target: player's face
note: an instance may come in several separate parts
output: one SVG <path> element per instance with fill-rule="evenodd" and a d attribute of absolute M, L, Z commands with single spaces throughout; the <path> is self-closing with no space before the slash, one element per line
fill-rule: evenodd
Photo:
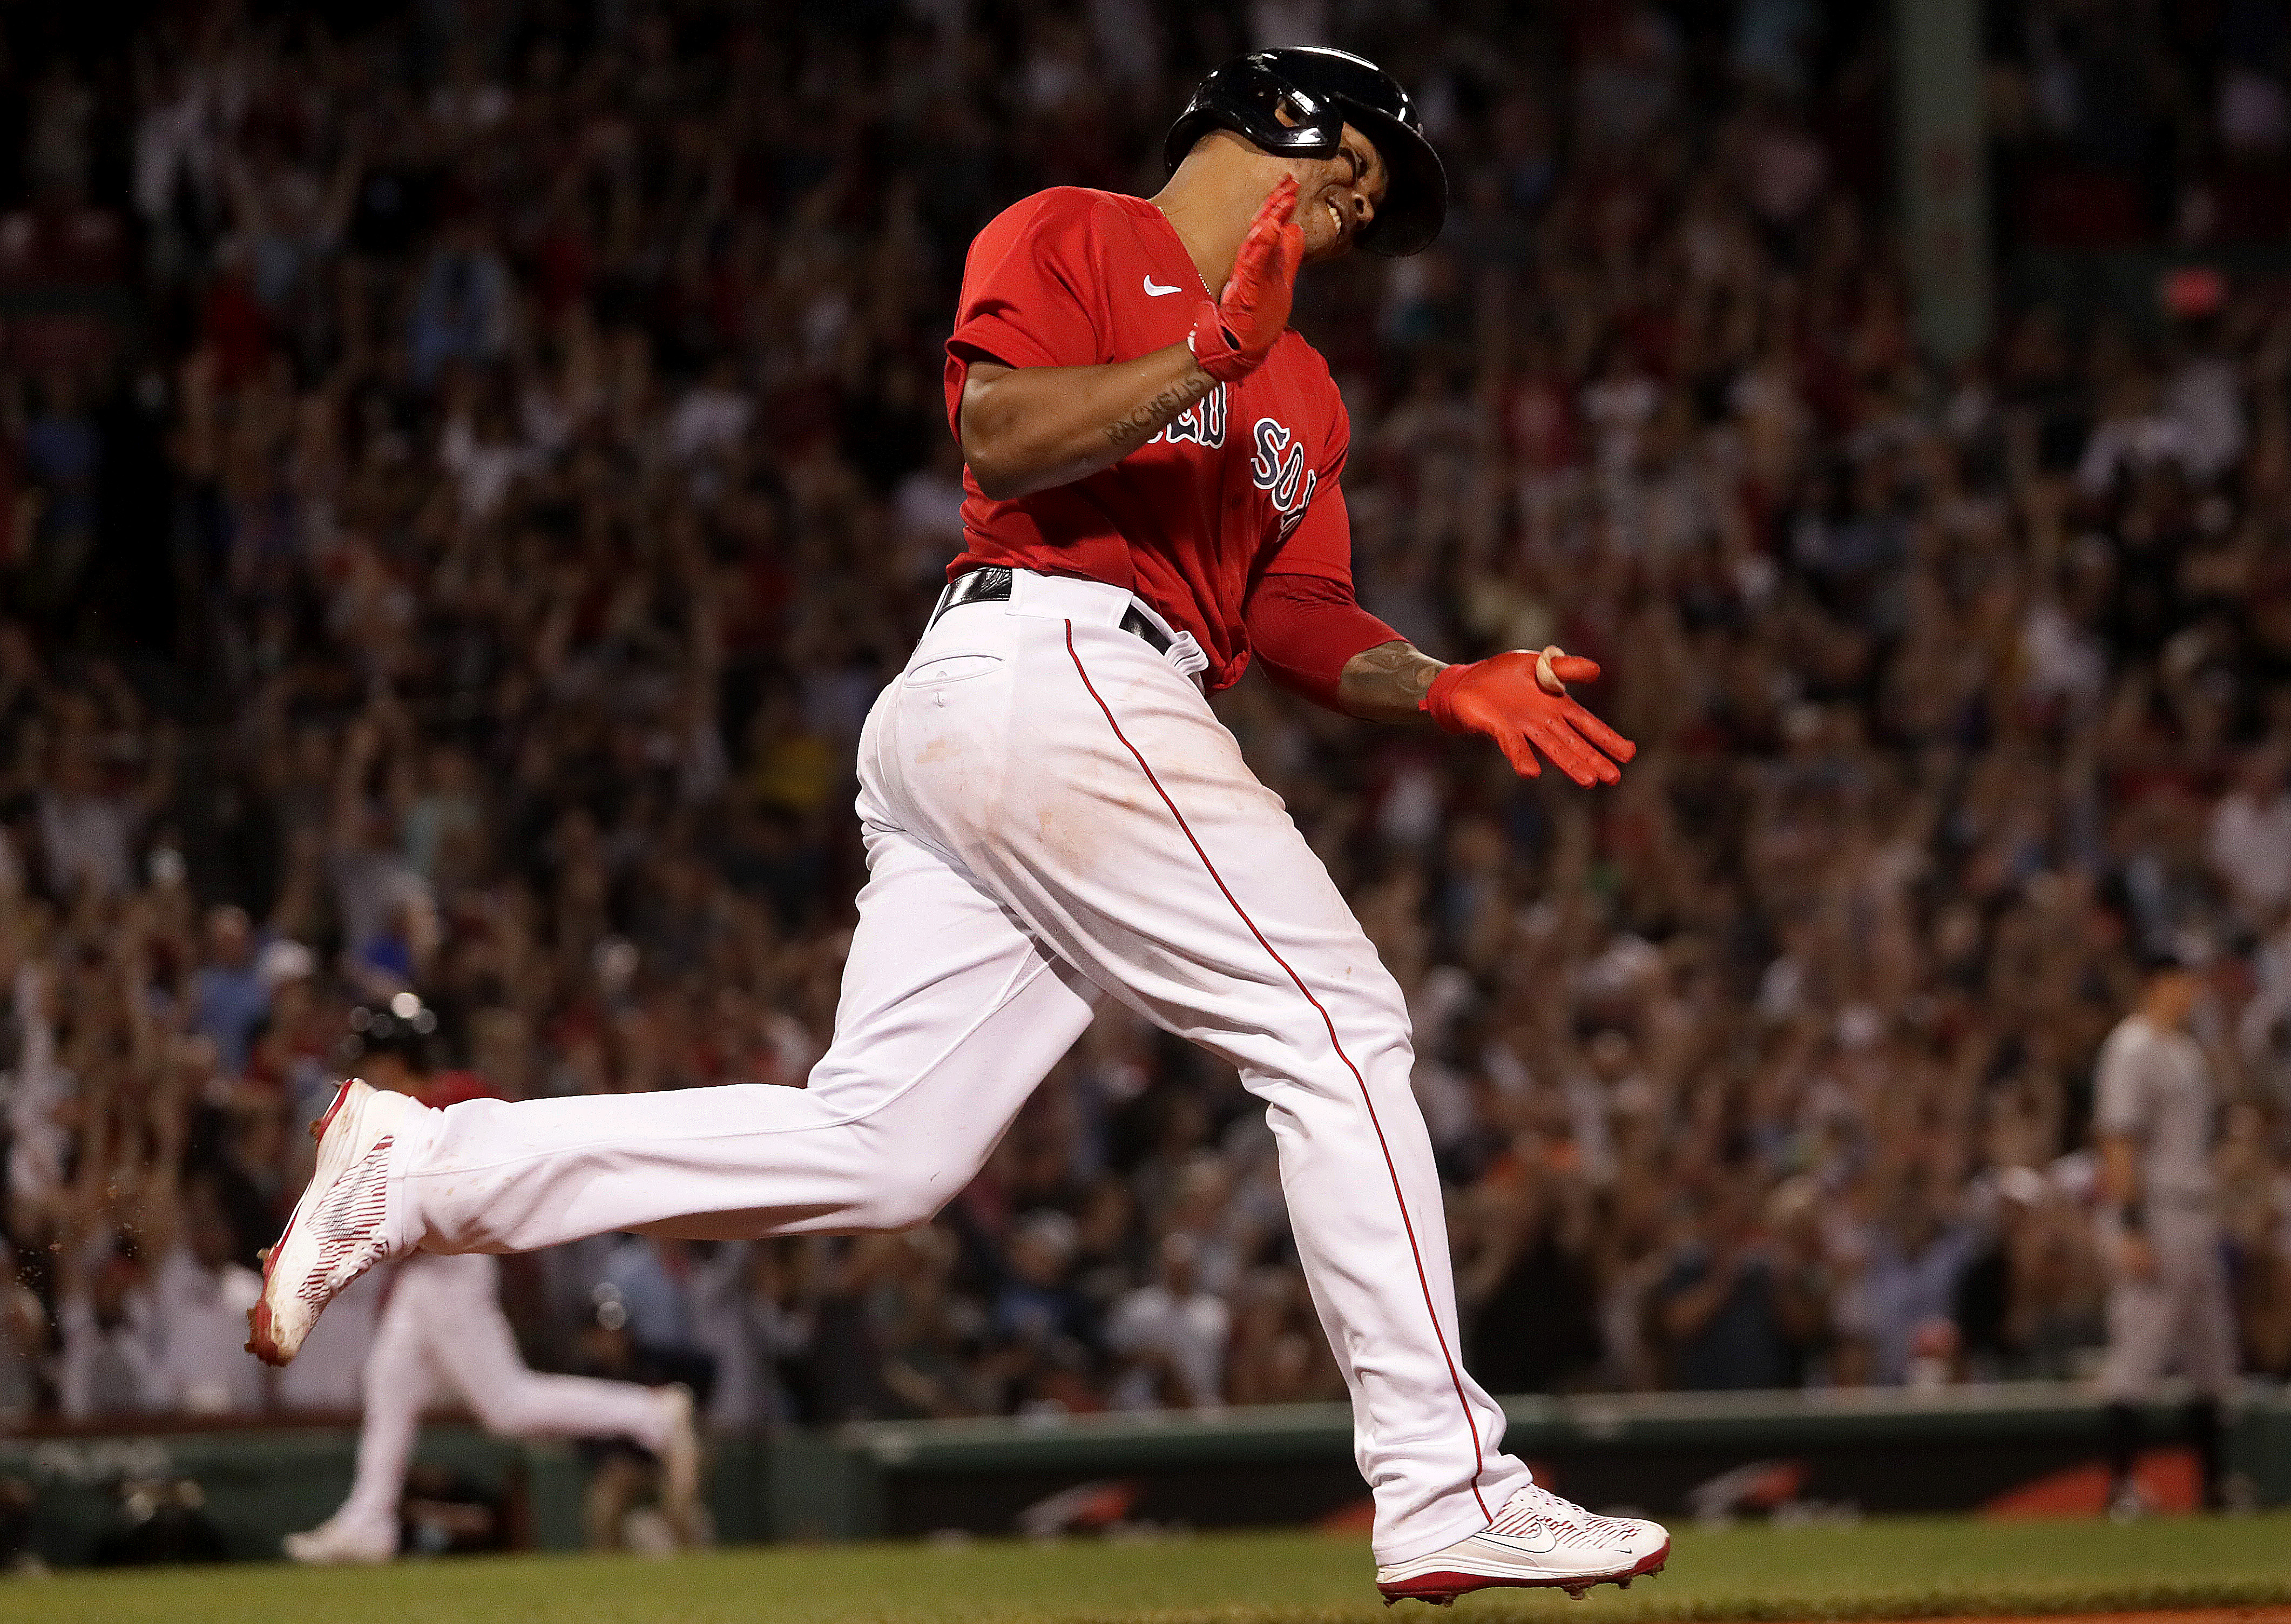
<path fill-rule="evenodd" d="M 2166 1026 L 2178 1027 L 2186 1025 L 2202 994 L 2202 980 L 2198 975 L 2182 968 L 2157 972 L 2151 984 L 2148 1000 L 2155 1020 Z"/>
<path fill-rule="evenodd" d="M 1299 186 L 1295 217 L 1303 230 L 1306 261 L 1315 262 L 1346 253 L 1368 228 L 1386 195 L 1389 176 L 1371 141 L 1349 124 L 1343 128 L 1339 151 L 1328 159 L 1299 161 L 1292 166 Z"/>
<path fill-rule="evenodd" d="M 393 1051 L 383 1051 L 366 1057 L 362 1076 L 372 1087 L 386 1091 L 413 1094 L 419 1090 L 422 1080 L 403 1057 Z"/>

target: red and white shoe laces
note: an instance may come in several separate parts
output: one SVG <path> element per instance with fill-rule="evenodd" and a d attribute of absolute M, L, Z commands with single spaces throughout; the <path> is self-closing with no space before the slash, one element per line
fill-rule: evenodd
<path fill-rule="evenodd" d="M 1598 1515 L 1535 1484 L 1529 1484 L 1509 1498 L 1488 1528 L 1421 1558 L 1379 1566 L 1376 1583 L 1388 1604 L 1408 1597 L 1445 1605 L 1462 1594 L 1486 1588 L 1559 1588 L 1580 1598 L 1594 1585 L 1612 1582 L 1626 1588 L 1635 1578 L 1660 1572 L 1668 1558 L 1669 1537 L 1662 1526 L 1643 1519 Z"/>
<path fill-rule="evenodd" d="M 389 1254 L 383 1237 L 390 1154 L 407 1111 L 422 1109 L 409 1096 L 374 1089 L 358 1079 L 344 1081 L 326 1113 L 311 1128 L 319 1147 L 313 1174 L 278 1242 L 265 1255 L 263 1295 L 248 1314 L 251 1332 L 246 1349 L 269 1363 L 283 1366 L 292 1360 L 330 1298 Z"/>

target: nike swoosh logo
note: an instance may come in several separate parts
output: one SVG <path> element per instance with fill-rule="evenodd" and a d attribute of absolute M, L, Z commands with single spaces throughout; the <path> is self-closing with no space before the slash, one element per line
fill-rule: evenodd
<path fill-rule="evenodd" d="M 1548 1554 L 1555 1548 L 1556 1538 L 1548 1529 L 1541 1529 L 1528 1536 L 1503 1535 L 1483 1531 L 1477 1537 L 1483 1540 L 1531 1555 Z"/>
<path fill-rule="evenodd" d="M 1156 284 L 1149 274 L 1144 278 L 1143 286 L 1147 295 L 1153 297 L 1161 297 L 1181 291 L 1178 285 L 1164 285 Z"/>

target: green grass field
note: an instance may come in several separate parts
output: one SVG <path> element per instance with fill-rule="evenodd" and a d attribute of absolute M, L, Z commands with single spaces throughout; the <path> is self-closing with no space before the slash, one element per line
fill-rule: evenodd
<path fill-rule="evenodd" d="M 1346 1624 L 1411 1619 L 1617 1620 L 1885 1618 L 2291 1602 L 2291 1515 L 2233 1519 L 2169 1519 L 2121 1528 L 2098 1522 L 1987 1524 L 1952 1519 L 1897 1519 L 1846 1526 L 1680 1531 L 1667 1573 L 1579 1604 L 1552 1593 L 1489 1592 L 1465 1599 L 1455 1614 L 1436 1614 L 1411 1603 L 1388 1614 L 1373 1594 L 1364 1545 L 1315 1534 L 1205 1535 L 1136 1543 L 899 1545 L 739 1550 L 668 1562 L 600 1557 L 480 1558 L 406 1564 L 384 1571 L 298 1571 L 277 1565 L 133 1573 L 74 1573 L 0 1583 L 0 1620 L 104 1620 L 106 1624 L 946 1624 L 1140 1620 L 1140 1624 Z"/>

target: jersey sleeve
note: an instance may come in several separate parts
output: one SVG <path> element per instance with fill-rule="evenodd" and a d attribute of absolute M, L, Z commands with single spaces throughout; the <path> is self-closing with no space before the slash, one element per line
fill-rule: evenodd
<path fill-rule="evenodd" d="M 1244 619 L 1251 649 L 1275 684 L 1328 709 L 1343 712 L 1337 695 L 1344 668 L 1361 651 L 1403 639 L 1398 632 L 1357 604 L 1351 584 L 1319 575 L 1283 574 L 1261 577 L 1246 607 Z M 1331 490 L 1324 499 L 1341 504 L 1341 493 Z"/>
<path fill-rule="evenodd" d="M 2120 1031 L 2102 1046 L 2094 1073 L 2094 1122 L 2097 1132 L 2138 1138 L 2145 1134 L 2149 1124 L 2148 1090 L 2146 1087 L 2148 1045 L 2134 1041 L 2130 1033 Z"/>
<path fill-rule="evenodd" d="M 975 238 L 967 261 L 955 326 L 947 343 L 946 386 L 950 422 L 954 423 L 968 365 L 981 358 L 1016 367 L 1090 365 L 1102 359 L 1102 338 L 1092 309 L 1092 253 L 1097 232 L 1097 205 L 1087 191 L 1063 188 L 1024 200 L 997 217 Z"/>

